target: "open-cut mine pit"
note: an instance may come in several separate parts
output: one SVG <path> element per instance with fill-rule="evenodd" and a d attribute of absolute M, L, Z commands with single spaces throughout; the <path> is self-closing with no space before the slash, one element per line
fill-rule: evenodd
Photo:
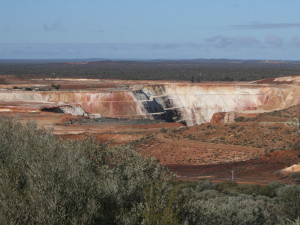
<path fill-rule="evenodd" d="M 201 83 L 166 81 L 128 81 L 93 79 L 18 79 L 11 76 L 2 76 L 0 80 L 5 81 L 0 87 L 0 112 L 4 115 L 13 116 L 21 121 L 34 120 L 40 128 L 51 129 L 56 136 L 63 139 L 76 138 L 83 138 L 93 134 L 97 139 L 113 145 L 130 144 L 140 151 L 143 155 L 155 157 L 172 170 L 183 176 L 188 176 L 188 171 L 199 176 L 216 176 L 216 170 L 222 170 L 223 174 L 225 166 L 230 171 L 234 166 L 241 168 L 240 171 L 246 171 L 252 161 L 265 163 L 266 155 L 279 163 L 274 162 L 273 167 L 263 173 L 268 173 L 271 180 L 276 178 L 274 171 L 290 166 L 298 160 L 292 145 L 299 139 L 288 122 L 295 117 L 299 117 L 300 91 L 300 76 L 294 76 L 262 80 L 254 82 L 219 82 Z M 272 111 L 294 110 L 295 114 L 279 119 L 271 116 Z M 287 150 L 285 154 L 273 154 L 276 150 Z M 236 124 L 236 128 L 223 127 L 228 123 Z M 258 120 L 262 115 L 267 115 L 267 122 Z M 260 135 L 261 140 L 255 134 L 259 130 L 264 133 Z M 224 179 L 230 176 L 230 172 L 225 172 Z M 207 174 L 199 173 L 201 167 Z M 281 141 L 273 141 L 277 137 L 281 137 Z M 207 125 L 216 127 L 212 129 Z"/>
<path fill-rule="evenodd" d="M 2 85 L 0 92 L 1 107 L 12 105 L 22 105 L 24 109 L 51 111 L 55 112 L 55 109 L 59 109 L 66 113 L 77 115 L 96 117 L 131 118 L 144 118 L 164 120 L 168 122 L 181 122 L 189 126 L 205 123 L 210 121 L 215 113 L 228 112 L 259 113 L 287 108 L 294 105 L 300 104 L 299 91 L 299 77 L 292 77 L 282 81 L 291 81 L 288 83 L 282 82 L 264 83 L 263 81 L 250 83 L 240 83 L 236 82 L 220 83 L 193 83 L 137 81 L 128 82 L 103 80 L 39 80 L 24 87 L 14 85 L 11 89 L 9 85 Z M 74 85 L 72 90 L 63 88 L 66 84 L 69 86 Z M 49 86 L 50 88 L 40 88 L 42 81 L 44 86 Z M 61 89 L 51 89 L 51 87 L 61 87 Z M 93 81 L 93 86 L 89 83 Z M 100 87 L 102 83 L 105 87 Z M 107 89 L 105 86 L 111 86 Z M 53 82 L 57 82 L 54 86 Z"/>

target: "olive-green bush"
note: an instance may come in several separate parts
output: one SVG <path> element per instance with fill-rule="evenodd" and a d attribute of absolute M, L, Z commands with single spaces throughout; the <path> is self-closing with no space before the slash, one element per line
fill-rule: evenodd
<path fill-rule="evenodd" d="M 279 188 L 277 192 L 278 198 L 278 203 L 280 207 L 280 211 L 286 215 L 284 216 L 291 220 L 295 220 L 300 218 L 300 186 L 298 185 L 286 185 L 286 186 Z"/>
<path fill-rule="evenodd" d="M 272 200 L 267 197 L 261 198 L 256 198 L 250 195 L 239 194 L 235 191 L 229 193 L 227 189 L 229 187 L 233 188 L 239 186 L 235 183 L 225 183 L 221 185 L 225 191 L 222 190 L 219 185 L 212 184 L 208 181 L 200 181 L 195 188 L 189 188 L 183 189 L 183 197 L 189 200 L 183 205 L 183 209 L 181 215 L 182 224 L 195 225 L 200 225 L 204 224 L 219 225 L 248 224 L 246 225 L 254 224 L 252 225 L 261 224 L 278 224 L 278 219 L 276 213 L 276 208 Z"/>
<path fill-rule="evenodd" d="M 0 118 L 0 224 L 142 224 L 147 199 L 145 193 L 148 188 L 156 184 L 156 192 L 160 197 L 159 201 L 164 200 L 164 193 L 168 197 L 167 189 L 170 175 L 155 159 L 145 159 L 141 157 L 134 151 L 126 147 L 114 148 L 108 148 L 90 139 L 82 141 L 72 141 L 64 142 L 55 140 L 53 136 L 42 130 L 37 129 L 34 123 L 21 124 L 6 118 Z M 157 206 L 158 211 L 165 208 L 164 201 Z"/>
<path fill-rule="evenodd" d="M 300 186 L 294 185 L 286 185 L 276 182 L 264 186 L 256 185 L 239 185 L 234 182 L 215 184 L 207 180 L 196 182 L 175 181 L 169 172 L 154 159 L 143 158 L 135 151 L 126 146 L 115 148 L 110 148 L 90 138 L 80 141 L 58 141 L 49 133 L 36 127 L 32 122 L 22 125 L 12 119 L 0 117 L 0 224 L 38 224 L 54 225 L 67 224 L 85 224 L 92 225 L 96 224 L 157 225 L 199 225 L 204 224 L 217 225 L 242 224 L 246 225 L 273 224 L 299 224 L 300 200 Z"/>

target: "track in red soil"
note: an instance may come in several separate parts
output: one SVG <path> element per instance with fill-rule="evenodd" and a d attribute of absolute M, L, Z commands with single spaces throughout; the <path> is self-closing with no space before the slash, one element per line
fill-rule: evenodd
<path fill-rule="evenodd" d="M 188 180 L 209 179 L 216 182 L 225 181 L 232 181 L 232 170 L 234 173 L 234 177 L 235 181 L 239 183 L 260 184 L 265 184 L 273 181 L 277 181 L 290 182 L 290 180 L 278 176 L 276 172 L 281 169 L 288 166 L 298 162 L 297 151 L 279 151 L 271 153 L 269 157 L 263 157 L 258 159 L 254 159 L 243 162 L 230 163 L 211 165 L 165 165 L 171 172 L 178 174 L 178 179 Z"/>

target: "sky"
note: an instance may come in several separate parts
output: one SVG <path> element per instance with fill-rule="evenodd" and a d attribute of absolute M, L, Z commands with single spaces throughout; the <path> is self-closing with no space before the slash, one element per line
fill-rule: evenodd
<path fill-rule="evenodd" d="M 46 59 L 87 58 L 128 59 L 197 59 L 201 58 L 212 59 L 216 58 L 237 59 L 292 60 L 300 60 L 300 0 L 175 0 L 25 0 L 0 0 L 0 59 Z"/>

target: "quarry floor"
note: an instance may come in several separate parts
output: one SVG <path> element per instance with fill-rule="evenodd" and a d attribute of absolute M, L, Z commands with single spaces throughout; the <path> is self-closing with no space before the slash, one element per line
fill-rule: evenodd
<path fill-rule="evenodd" d="M 39 127 L 50 131 L 59 139 L 81 139 L 92 135 L 98 140 L 114 146 L 129 144 L 145 157 L 154 157 L 176 174 L 178 179 L 195 180 L 207 178 L 217 182 L 231 180 L 233 170 L 235 180 L 240 183 L 264 184 L 278 180 L 289 183 L 289 179 L 278 175 L 277 171 L 299 162 L 298 152 L 293 149 L 293 144 L 299 140 L 295 129 L 287 124 L 294 118 L 300 116 L 300 105 L 282 111 L 260 114 L 250 118 L 246 118 L 242 121 L 230 123 L 207 123 L 190 127 L 185 126 L 179 123 L 170 123 L 159 121 L 100 118 L 96 120 L 68 114 L 56 113 L 29 109 L 24 102 L 17 103 L 1 102 L 0 107 L 0 114 L 7 116 L 11 116 L 24 123 L 29 120 L 34 120 Z M 90 89 L 103 88 L 108 90 L 115 89 L 124 89 L 131 83 L 124 81 L 120 83 L 112 80 L 98 83 L 90 80 L 81 82 L 70 80 L 61 83 L 61 89 Z M 42 86 L 49 86 L 49 83 L 45 84 L 45 80 L 29 81 L 8 77 L 5 84 L 1 84 L 1 88 L 12 88 L 17 85 L 18 87 L 31 85 Z"/>

